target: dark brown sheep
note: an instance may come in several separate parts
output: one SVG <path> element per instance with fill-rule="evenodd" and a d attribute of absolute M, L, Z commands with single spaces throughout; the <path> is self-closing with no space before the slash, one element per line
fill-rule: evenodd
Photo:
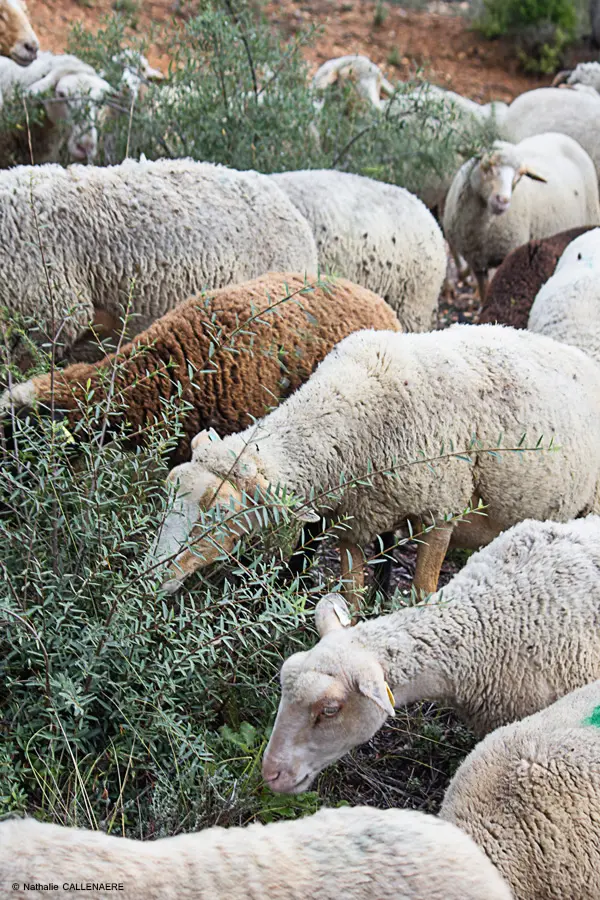
<path fill-rule="evenodd" d="M 533 240 L 512 251 L 498 268 L 489 286 L 485 302 L 479 320 L 480 324 L 495 323 L 507 325 L 522 329 L 527 327 L 529 314 L 535 298 L 542 286 L 553 274 L 559 259 L 570 242 L 595 226 L 573 228 L 544 239 Z"/>
<path fill-rule="evenodd" d="M 401 330 L 394 312 L 378 295 L 340 278 L 317 289 L 298 274 L 268 274 L 248 282 L 192 297 L 161 318 L 116 353 L 95 364 L 79 363 L 54 372 L 54 409 L 65 413 L 72 428 L 80 418 L 86 395 L 93 390 L 93 405 L 101 404 L 112 389 L 111 423 L 126 424 L 133 444 L 140 444 L 152 423 L 164 417 L 164 401 L 179 396 L 194 408 L 184 414 L 184 433 L 172 456 L 174 465 L 190 458 L 190 441 L 197 432 L 212 427 L 222 436 L 243 429 L 278 403 L 304 382 L 334 345 L 349 334 L 362 329 Z M 46 373 L 14 388 L 0 399 L 0 410 L 6 410 L 12 401 L 16 407 L 35 404 L 48 408 L 51 401 L 51 377 Z"/>

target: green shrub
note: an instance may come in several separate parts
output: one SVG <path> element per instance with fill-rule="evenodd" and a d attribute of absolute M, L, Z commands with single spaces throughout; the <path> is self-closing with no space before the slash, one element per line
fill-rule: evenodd
<path fill-rule="evenodd" d="M 578 23 L 578 13 L 574 0 L 484 0 L 480 4 L 477 19 L 477 26 L 487 38 L 509 35 L 515 38 L 518 57 L 526 70 L 548 74 L 556 70 L 561 61 L 565 48 L 575 39 Z"/>

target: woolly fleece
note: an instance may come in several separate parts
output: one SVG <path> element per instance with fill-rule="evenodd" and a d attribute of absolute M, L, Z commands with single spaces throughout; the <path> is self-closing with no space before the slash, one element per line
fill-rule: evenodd
<path fill-rule="evenodd" d="M 456 526 L 456 545 L 475 548 L 525 518 L 564 520 L 600 509 L 600 369 L 582 352 L 536 334 L 495 326 L 458 325 L 444 331 L 419 334 L 363 331 L 346 338 L 326 357 L 306 384 L 266 417 L 243 432 L 199 447 L 183 474 L 188 487 L 208 472 L 227 479 L 253 494 L 257 473 L 273 485 L 287 485 L 296 496 L 307 497 L 334 490 L 312 505 L 330 517 L 350 516 L 343 536 L 362 547 L 379 534 L 403 525 L 407 516 L 421 517 L 428 521 L 464 510 L 473 499 L 481 498 L 487 506 L 488 518 L 477 516 L 478 524 Z M 543 435 L 546 446 L 552 437 L 559 449 L 553 452 L 502 453 L 501 462 L 494 455 L 480 454 L 475 465 L 454 457 L 436 462 L 434 467 L 414 463 L 422 458 L 437 458 L 442 452 L 467 450 L 475 434 L 485 447 L 496 448 L 501 434 L 503 447 L 515 447 L 526 431 L 530 447 Z M 360 477 L 395 465 L 400 466 L 395 477 L 373 474 L 369 484 L 354 483 L 349 491 L 339 491 L 340 478 Z M 490 531 L 486 541 L 481 541 L 481 525 Z"/>
<path fill-rule="evenodd" d="M 531 241 L 511 252 L 502 263 L 491 280 L 479 319 L 480 324 L 491 323 L 503 324 L 522 329 L 526 328 L 534 299 L 542 286 L 553 274 L 560 257 L 572 240 L 589 230 L 592 225 L 568 230 L 544 239 Z"/>
<path fill-rule="evenodd" d="M 374 291 L 385 299 L 396 312 L 405 331 L 425 331 L 431 328 L 437 312 L 438 299 L 445 275 L 447 262 L 444 240 L 440 229 L 430 212 L 418 198 L 402 188 L 352 174 L 328 170 L 312 170 L 281 173 L 269 176 L 287 195 L 309 222 L 316 238 L 321 268 L 343 276 Z"/>
<path fill-rule="evenodd" d="M 504 117 L 501 128 L 503 137 L 513 142 L 518 142 L 530 137 L 547 132 L 560 132 L 577 141 L 589 155 L 594 164 L 598 178 L 600 178 L 600 95 L 576 90 L 549 87 L 537 89 L 523 93 L 511 103 Z M 558 231 L 565 226 L 560 222 L 556 222 Z"/>
<path fill-rule="evenodd" d="M 552 276 L 542 287 L 536 297 L 531 310 L 528 325 L 529 330 L 546 335 L 585 351 L 591 358 L 600 363 L 600 229 L 595 229 L 574 239 L 564 251 Z"/>
<path fill-rule="evenodd" d="M 396 330 L 400 327 L 392 310 L 376 294 L 341 279 L 326 287 L 300 293 L 269 311 L 270 307 L 289 293 L 301 291 L 305 283 L 303 276 L 288 273 L 266 275 L 246 283 L 189 299 L 159 320 L 119 352 L 95 365 L 77 364 L 54 372 L 55 409 L 65 411 L 72 426 L 81 418 L 77 412 L 89 390 L 94 389 L 94 403 L 103 402 L 115 368 L 114 397 L 117 422 L 125 416 L 117 408 L 125 404 L 126 416 L 136 444 L 142 442 L 144 429 L 163 415 L 164 401 L 179 396 L 194 407 L 183 421 L 185 431 L 174 453 L 174 463 L 189 459 L 191 439 L 198 431 L 213 427 L 221 436 L 240 430 L 262 415 L 306 381 L 318 363 L 338 341 L 354 331 L 366 328 Z M 51 398 L 51 375 L 42 375 L 12 389 L 15 404 L 36 402 L 49 406 Z M 10 396 L 7 391 L 0 399 L 0 411 L 9 407 Z"/>
<path fill-rule="evenodd" d="M 440 815 L 471 835 L 512 886 L 517 900 L 600 900 L 600 732 L 598 714 L 600 707 L 600 681 L 596 681 L 562 698 L 548 708 L 517 723 L 498 729 L 477 746 L 461 765 L 447 791 Z"/>
<path fill-rule="evenodd" d="M 271 180 L 254 172 L 238 172 L 216 165 L 185 160 L 145 162 L 127 161 L 114 167 L 56 166 L 21 167 L 0 173 L 0 301 L 9 311 L 36 318 L 41 336 L 50 329 L 51 307 L 39 245 L 41 239 L 52 281 L 59 287 L 53 292 L 60 322 L 70 307 L 76 307 L 61 333 L 61 341 L 67 349 L 83 334 L 95 311 L 118 319 L 126 308 L 132 280 L 133 288 L 131 333 L 137 333 L 198 289 L 223 287 L 271 271 L 317 271 L 316 245 L 308 223 Z M 31 196 L 37 216 L 39 235 L 32 211 Z"/>
<path fill-rule="evenodd" d="M 404 810 L 382 810 L 360 807 L 352 809 L 326 809 L 300 820 L 236 828 L 215 827 L 198 833 L 142 842 L 27 820 L 10 820 L 0 823 L 0 898 L 39 897 L 45 893 L 21 889 L 28 882 L 80 883 L 123 882 L 125 900 L 334 900 L 344 897 L 362 900 L 511 900 L 511 892 L 475 843 L 451 824 L 420 812 Z M 86 890 L 88 898 L 112 898 L 116 891 Z M 15 882 L 22 887 L 15 891 L 9 886 Z"/>

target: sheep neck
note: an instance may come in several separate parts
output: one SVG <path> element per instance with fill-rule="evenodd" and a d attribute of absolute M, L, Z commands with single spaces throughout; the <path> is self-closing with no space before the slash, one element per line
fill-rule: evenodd
<path fill-rule="evenodd" d="M 461 709 L 466 702 L 462 689 L 465 679 L 465 643 L 469 643 L 464 630 L 470 628 L 468 617 L 462 613 L 462 604 L 454 602 L 449 588 L 433 596 L 439 600 L 422 607 L 406 609 L 360 624 L 354 630 L 354 638 L 364 648 L 374 654 L 384 670 L 385 676 L 399 706 L 425 699 L 442 701 Z"/>

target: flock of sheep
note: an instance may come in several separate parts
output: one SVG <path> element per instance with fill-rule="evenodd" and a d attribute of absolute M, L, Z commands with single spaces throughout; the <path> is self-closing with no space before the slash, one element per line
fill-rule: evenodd
<path fill-rule="evenodd" d="M 134 445 L 161 415 L 164 402 L 178 395 L 190 405 L 169 475 L 175 499 L 153 547 L 151 563 L 163 566 L 165 590 L 175 591 L 189 574 L 229 555 L 244 534 L 268 527 L 265 510 L 293 496 L 296 516 L 310 530 L 344 522 L 338 533 L 344 594 L 327 594 L 314 611 L 320 643 L 283 663 L 279 711 L 263 762 L 263 779 L 275 792 L 302 793 L 322 769 L 375 734 L 397 707 L 429 697 L 454 708 L 482 739 L 450 783 L 439 818 L 409 810 L 326 809 L 300 821 L 207 831 L 146 843 L 26 820 L 0 823 L 0 898 L 45 892 L 44 884 L 84 883 L 96 898 L 120 889 L 130 898 L 405 898 L 413 900 L 600 900 L 600 227 L 600 65 L 590 62 L 559 78 L 564 83 L 485 107 L 430 85 L 423 88 L 454 109 L 459 120 L 494 118 L 503 138 L 480 157 L 460 162 L 452 182 L 424 184 L 421 199 L 398 187 L 335 171 L 287 172 L 269 176 L 186 160 L 126 161 L 114 167 L 19 166 L 0 173 L 0 305 L 37 323 L 30 336 L 72 364 L 19 384 L 9 383 L 0 401 L 5 423 L 30 409 L 57 408 L 75 422 L 91 389 L 97 403 L 111 391 Z M 73 58 L 41 53 L 20 0 L 0 0 L 0 87 L 3 93 L 18 81 L 33 93 L 56 89 L 56 119 L 68 120 L 87 77 L 87 91 L 99 101 L 103 78 Z M 408 528 L 420 533 L 414 587 L 431 595 L 422 604 L 354 625 L 364 593 L 364 548 L 377 537 L 386 546 Z M 444 237 L 478 278 L 482 323 L 432 331 L 448 258 Z M 361 98 L 383 111 L 408 108 L 376 66 L 362 56 L 327 62 L 314 78 L 316 92 L 347 78 Z M 95 122 L 74 122 L 68 145 L 73 159 L 94 159 Z M 436 592 L 440 568 L 450 545 L 477 551 L 443 591 Z M 126 311 L 131 342 L 97 362 L 88 334 L 118 335 Z M 29 346 L 13 344 L 12 358 L 26 369 Z M 135 91 L 141 82 L 124 57 L 124 80 Z M 344 277 L 310 285 L 318 269 Z M 444 232 L 423 200 L 438 210 Z"/>

